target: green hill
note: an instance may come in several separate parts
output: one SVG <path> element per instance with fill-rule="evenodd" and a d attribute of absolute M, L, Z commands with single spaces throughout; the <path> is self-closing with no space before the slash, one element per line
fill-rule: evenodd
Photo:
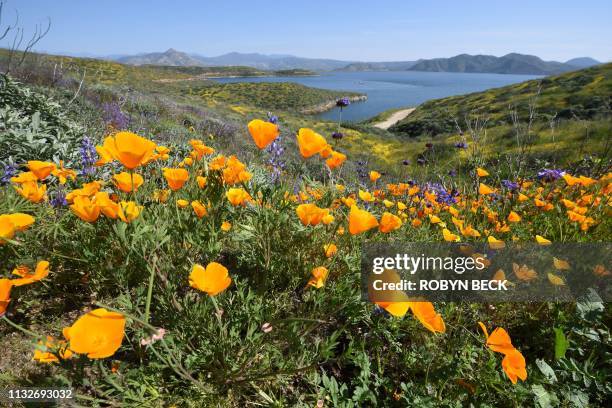
<path fill-rule="evenodd" d="M 425 135 L 436 135 L 457 132 L 456 121 L 463 122 L 466 115 L 479 114 L 487 117 L 489 127 L 513 124 L 511 112 L 516 111 L 521 117 L 529 113 L 530 105 L 534 107 L 537 114 L 536 120 L 543 121 L 554 119 L 575 119 L 590 120 L 609 113 L 612 90 L 612 63 L 582 70 L 485 91 L 481 92 L 429 101 L 421 105 L 409 116 L 395 125 L 390 130 L 395 133 L 410 137 Z"/>

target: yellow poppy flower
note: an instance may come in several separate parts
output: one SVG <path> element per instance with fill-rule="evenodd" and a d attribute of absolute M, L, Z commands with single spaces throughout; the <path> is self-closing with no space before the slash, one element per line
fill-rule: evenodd
<path fill-rule="evenodd" d="M 9 303 L 10 303 L 10 293 L 13 286 L 13 282 L 10 279 L 0 278 L 0 317 L 2 317 L 5 313 Z"/>
<path fill-rule="evenodd" d="M 185 169 L 177 168 L 165 168 L 162 170 L 165 178 L 168 183 L 170 190 L 176 191 L 183 187 L 183 186 L 189 177 L 189 173 Z"/>
<path fill-rule="evenodd" d="M 140 174 L 134 173 L 123 172 L 118 174 L 113 175 L 113 181 L 116 187 L 122 191 L 128 193 L 133 191 L 137 191 L 140 186 L 144 183 L 144 179 Z"/>
<path fill-rule="evenodd" d="M 374 183 L 375 182 L 381 177 L 381 174 L 379 172 L 375 171 L 370 171 L 369 175 L 370 181 Z"/>
<path fill-rule="evenodd" d="M 29 170 L 40 180 L 42 180 L 49 176 L 57 168 L 55 164 L 50 162 L 36 161 L 28 161 L 27 164 Z"/>
<path fill-rule="evenodd" d="M 485 169 L 481 168 L 477 168 L 476 170 L 478 177 L 485 177 L 489 176 L 489 174 Z"/>
<path fill-rule="evenodd" d="M 227 232 L 231 230 L 232 226 L 231 222 L 225 221 L 221 224 L 221 230 L 225 232 Z"/>
<path fill-rule="evenodd" d="M 189 282 L 190 286 L 206 293 L 211 296 L 215 296 L 228 288 L 232 280 L 229 276 L 228 270 L 222 265 L 216 262 L 211 262 L 205 267 L 195 263 L 189 277 Z"/>
<path fill-rule="evenodd" d="M 81 317 L 70 327 L 64 328 L 63 332 L 64 336 L 69 342 L 69 347 L 72 352 L 79 354 L 86 354 L 89 359 L 98 359 L 112 356 L 121 346 L 124 335 L 126 321 L 124 316 L 118 313 L 108 311 L 102 307 L 91 311 Z"/>
<path fill-rule="evenodd" d="M 357 206 L 352 206 L 349 213 L 349 232 L 353 235 L 359 234 L 366 231 L 378 226 L 379 224 L 376 218 L 370 213 L 368 211 L 359 209 Z"/>
<path fill-rule="evenodd" d="M 551 241 L 539 235 L 536 235 L 535 238 L 537 243 L 543 246 L 552 244 L 551 243 Z"/>
<path fill-rule="evenodd" d="M 494 236 L 490 235 L 487 239 L 490 248 L 496 250 L 505 248 L 505 242 L 501 240 L 496 239 Z"/>
<path fill-rule="evenodd" d="M 15 231 L 23 231 L 29 228 L 35 221 L 34 217 L 27 214 L 21 213 L 13 213 L 4 215 L 13 223 Z"/>
<path fill-rule="evenodd" d="M 178 199 L 176 202 L 178 207 L 180 208 L 184 208 L 188 206 L 189 205 L 189 201 L 182 199 Z"/>
<path fill-rule="evenodd" d="M 323 246 L 324 252 L 326 257 L 329 258 L 330 258 L 336 254 L 338 250 L 337 246 L 333 243 L 331 243 Z"/>
<path fill-rule="evenodd" d="M 104 141 L 103 148 L 113 159 L 119 161 L 126 168 L 132 170 L 149 162 L 152 158 L 155 152 L 156 144 L 149 140 L 130 132 L 119 132 L 114 135 L 106 137 Z"/>
<path fill-rule="evenodd" d="M 443 228 L 442 232 L 443 234 L 443 239 L 448 242 L 456 242 L 460 241 L 460 237 L 458 235 L 454 234 L 447 229 L 448 228 Z"/>
<path fill-rule="evenodd" d="M 35 269 L 34 273 L 30 273 L 29 268 L 25 267 L 18 267 L 14 269 L 12 273 L 21 277 L 18 279 L 13 279 L 13 285 L 17 287 L 37 282 L 48 276 L 49 270 L 49 261 L 39 261 Z"/>
<path fill-rule="evenodd" d="M 276 124 L 258 119 L 254 119 L 248 123 L 248 128 L 249 132 L 255 143 L 260 150 L 264 149 L 278 137 L 279 133 L 278 127 Z"/>
<path fill-rule="evenodd" d="M 241 188 L 230 188 L 226 193 L 226 197 L 230 203 L 234 206 L 245 206 L 248 202 L 252 201 L 252 197 L 250 196 L 248 192 Z"/>
<path fill-rule="evenodd" d="M 191 205 L 194 211 L 194 212 L 198 218 L 201 218 L 207 215 L 207 210 L 205 206 L 199 201 L 191 201 Z"/>
<path fill-rule="evenodd" d="M 308 158 L 323 151 L 328 145 L 324 137 L 310 129 L 306 128 L 300 128 L 298 132 L 297 139 L 298 144 L 301 155 L 305 158 Z"/>
<path fill-rule="evenodd" d="M 316 288 L 320 288 L 324 286 L 326 280 L 329 272 L 328 269 L 322 266 L 314 268 L 311 272 L 311 277 L 309 281 L 308 280 L 308 285 Z"/>
<path fill-rule="evenodd" d="M 118 216 L 123 222 L 130 223 L 139 216 L 141 211 L 143 207 L 142 206 L 138 206 L 135 202 L 131 201 L 125 202 L 127 201 L 120 201 L 118 211 Z"/>

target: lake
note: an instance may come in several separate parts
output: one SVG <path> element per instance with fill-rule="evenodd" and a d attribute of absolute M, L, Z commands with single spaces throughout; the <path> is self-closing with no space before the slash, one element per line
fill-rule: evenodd
<path fill-rule="evenodd" d="M 415 106 L 428 100 L 450 96 L 470 93 L 521 82 L 541 76 L 533 75 L 485 74 L 435 72 L 400 71 L 396 72 L 337 72 L 325 73 L 318 76 L 227 78 L 214 79 L 220 83 L 239 82 L 293 82 L 312 87 L 334 90 L 352 91 L 367 94 L 368 100 L 363 102 L 353 103 L 342 111 L 343 120 L 354 121 L 360 121 L 374 116 L 383 111 L 394 108 Z M 322 118 L 334 120 L 338 118 L 337 108 L 317 115 Z"/>

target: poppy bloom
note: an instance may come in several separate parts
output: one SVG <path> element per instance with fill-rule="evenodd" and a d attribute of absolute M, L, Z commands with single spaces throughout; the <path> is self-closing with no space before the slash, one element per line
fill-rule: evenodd
<path fill-rule="evenodd" d="M 191 201 L 191 205 L 194 211 L 194 212 L 198 218 L 201 218 L 207 215 L 207 210 L 205 206 L 199 201 Z"/>
<path fill-rule="evenodd" d="M 189 205 L 189 201 L 182 199 L 178 199 L 176 202 L 178 207 L 180 208 L 184 208 L 188 206 Z"/>
<path fill-rule="evenodd" d="M 517 212 L 511 211 L 508 216 L 508 222 L 519 222 L 521 221 L 521 217 L 516 213 Z"/>
<path fill-rule="evenodd" d="M 401 219 L 397 216 L 388 212 L 384 212 L 380 220 L 379 231 L 383 233 L 388 233 L 396 230 L 401 227 L 402 223 Z"/>
<path fill-rule="evenodd" d="M 100 207 L 100 211 L 107 217 L 115 220 L 118 216 L 119 210 L 119 204 L 110 198 L 109 193 L 105 192 L 97 192 L 94 197 L 95 203 Z"/>
<path fill-rule="evenodd" d="M 36 182 L 39 180 L 37 176 L 32 172 L 31 171 L 29 172 L 23 172 L 21 173 L 17 176 L 11 178 L 11 182 L 17 184 L 21 184 L 29 182 Z"/>
<path fill-rule="evenodd" d="M 247 202 L 253 201 L 252 198 L 248 192 L 241 188 L 230 188 L 226 193 L 226 197 L 230 203 L 234 206 L 245 206 Z"/>
<path fill-rule="evenodd" d="M 56 341 L 52 336 L 47 336 L 46 342 L 43 344 L 42 340 L 39 341 L 37 346 L 34 352 L 33 360 L 42 363 L 54 363 L 59 361 L 57 354 L 63 359 L 67 359 L 71 358 L 73 354 L 72 351 L 67 348 L 67 343 L 64 341 Z M 55 353 L 50 352 L 49 350 L 55 351 Z"/>
<path fill-rule="evenodd" d="M 27 214 L 21 213 L 13 213 L 6 215 L 13 224 L 16 231 L 23 231 L 30 227 L 35 221 L 35 218 Z"/>
<path fill-rule="evenodd" d="M 231 230 L 232 226 L 231 222 L 225 221 L 221 224 L 221 230 L 225 232 L 227 232 Z"/>
<path fill-rule="evenodd" d="M 36 161 L 28 161 L 27 164 L 29 170 L 40 180 L 42 180 L 49 176 L 57 168 L 55 164 L 50 162 Z"/>
<path fill-rule="evenodd" d="M 432 303 L 430 302 L 410 302 L 410 308 L 415 316 L 421 323 L 424 327 L 433 332 L 444 333 L 446 331 L 444 322 L 441 315 L 436 312 Z"/>
<path fill-rule="evenodd" d="M 118 213 L 118 217 L 124 222 L 129 223 L 138 217 L 143 207 L 136 205 L 136 203 L 132 201 L 127 202 L 122 200 L 119 204 Z"/>
<path fill-rule="evenodd" d="M 229 276 L 228 270 L 222 265 L 216 262 L 211 262 L 205 267 L 195 263 L 189 277 L 189 282 L 190 286 L 206 293 L 211 296 L 215 296 L 228 288 L 232 280 Z"/>
<path fill-rule="evenodd" d="M 509 335 L 506 330 L 500 327 L 497 328 L 489 335 L 485 325 L 481 322 L 478 322 L 485 336 L 486 340 L 486 345 L 493 351 L 498 352 L 505 355 L 515 349 L 511 342 L 511 339 Z"/>
<path fill-rule="evenodd" d="M 25 182 L 19 187 L 15 187 L 16 191 L 23 197 L 29 201 L 33 203 L 37 203 L 42 202 L 46 195 L 47 185 L 40 185 L 36 182 Z"/>
<path fill-rule="evenodd" d="M 130 132 L 120 132 L 112 136 L 108 136 L 104 141 L 103 147 L 110 157 L 122 163 L 122 165 L 128 169 L 132 170 L 149 162 L 152 158 L 155 152 L 156 144 L 149 140 Z"/>
<path fill-rule="evenodd" d="M 56 177 L 57 177 L 61 185 L 65 184 L 68 179 L 75 180 L 77 175 L 75 171 L 73 170 L 64 168 L 63 163 L 63 161 L 60 161 L 60 163 L 59 168 L 57 168 L 51 173 Z"/>
<path fill-rule="evenodd" d="M 357 206 L 353 205 L 350 210 L 349 217 L 349 232 L 353 235 L 359 234 L 366 231 L 378 226 L 379 224 L 375 217 L 370 213 L 368 211 L 359 209 Z"/>
<path fill-rule="evenodd" d="M 330 156 L 326 161 L 327 166 L 332 170 L 338 167 L 339 167 L 346 161 L 347 157 L 345 154 L 336 151 L 332 151 Z"/>
<path fill-rule="evenodd" d="M 298 132 L 297 139 L 301 155 L 305 158 L 308 158 L 323 151 L 328 145 L 324 137 L 319 134 L 308 128 L 300 128 Z"/>
<path fill-rule="evenodd" d="M 337 246 L 333 243 L 331 243 L 323 246 L 324 252 L 326 257 L 329 258 L 330 258 L 336 254 L 338 250 Z"/>
<path fill-rule="evenodd" d="M 13 221 L 9 215 L 0 215 L 0 245 L 4 242 L 13 238 L 15 234 L 16 227 Z"/>
<path fill-rule="evenodd" d="M 189 173 L 185 169 L 177 168 L 163 168 L 163 174 L 171 190 L 176 191 L 183 187 L 183 186 L 189 177 Z"/>
<path fill-rule="evenodd" d="M 69 341 L 69 347 L 72 352 L 79 354 L 86 354 L 89 359 L 98 359 L 112 356 L 121 346 L 125 330 L 125 318 L 122 314 L 108 311 L 102 307 L 91 311 L 78 319 L 72 326 L 64 328 L 63 333 L 64 337 Z"/>
<path fill-rule="evenodd" d="M 524 356 L 518 350 L 514 349 L 507 353 L 502 361 L 502 367 L 504 371 L 512 383 L 516 384 L 519 378 L 523 381 L 527 380 L 526 362 Z"/>
<path fill-rule="evenodd" d="M 519 266 L 518 264 L 514 263 L 512 264 L 513 272 L 517 277 L 519 279 L 527 282 L 537 278 L 538 274 L 537 273 L 534 269 L 531 269 L 526 265 Z"/>
<path fill-rule="evenodd" d="M 20 277 L 20 278 L 12 280 L 13 286 L 17 287 L 33 283 L 39 281 L 48 276 L 49 270 L 49 261 L 39 261 L 35 269 L 34 273 L 30 273 L 30 269 L 25 266 L 15 268 L 12 273 Z"/>
<path fill-rule="evenodd" d="M 481 168 L 477 168 L 476 171 L 478 177 L 485 177 L 489 176 L 489 174 L 485 169 Z"/>
<path fill-rule="evenodd" d="M 0 281 L 0 318 L 5 314 L 7 308 L 10 301 L 10 294 L 13 284 L 13 282 L 9 279 L 2 278 Z"/>
<path fill-rule="evenodd" d="M 307 226 L 309 225 L 313 226 L 317 225 L 322 222 L 323 218 L 329 213 L 329 209 L 323 209 L 318 207 L 314 204 L 302 204 L 296 207 L 296 212 L 299 218 L 303 225 Z"/>
<path fill-rule="evenodd" d="M 142 185 L 144 181 L 143 177 L 139 174 L 135 173 L 122 172 L 113 176 L 113 181 L 116 187 L 122 191 L 128 193 L 133 191 L 135 192 Z"/>
<path fill-rule="evenodd" d="M 491 235 L 487 239 L 488 243 L 490 248 L 495 250 L 496 249 L 501 249 L 505 248 L 505 244 L 504 241 L 496 239 L 495 237 Z"/>
<path fill-rule="evenodd" d="M 488 195 L 494 193 L 495 190 L 488 186 L 480 182 L 478 192 L 482 195 Z"/>
<path fill-rule="evenodd" d="M 550 245 L 551 243 L 551 241 L 539 235 L 536 235 L 535 238 L 537 243 L 543 246 Z"/>
<path fill-rule="evenodd" d="M 73 204 L 69 208 L 73 211 L 72 212 L 84 221 L 92 223 L 96 221 L 100 215 L 101 209 L 97 202 L 88 197 L 78 196 L 74 198 Z"/>
<path fill-rule="evenodd" d="M 327 268 L 322 266 L 314 268 L 311 272 L 311 277 L 309 281 L 308 280 L 308 285 L 316 288 L 320 288 L 324 286 L 326 280 L 329 272 Z"/>
<path fill-rule="evenodd" d="M 199 188 L 203 189 L 207 184 L 207 178 L 202 176 L 197 176 L 196 179 L 197 183 L 199 187 Z"/>
<path fill-rule="evenodd" d="M 372 182 L 376 182 L 381 176 L 381 175 L 379 172 L 375 171 L 370 171 L 369 176 L 370 181 Z"/>
<path fill-rule="evenodd" d="M 258 119 L 254 119 L 248 123 L 248 128 L 249 132 L 255 143 L 259 149 L 264 149 L 278 137 L 279 133 L 278 127 L 276 124 Z"/>
<path fill-rule="evenodd" d="M 443 228 L 442 232 L 443 234 L 443 239 L 448 242 L 456 242 L 460 241 L 460 237 L 458 235 L 454 234 L 446 228 Z"/>

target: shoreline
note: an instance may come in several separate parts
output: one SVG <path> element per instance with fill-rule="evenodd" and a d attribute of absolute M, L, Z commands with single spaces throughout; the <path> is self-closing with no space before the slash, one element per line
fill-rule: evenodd
<path fill-rule="evenodd" d="M 332 100 L 327 102 L 307 108 L 300 110 L 300 113 L 310 115 L 322 113 L 333 109 L 336 105 L 336 100 Z M 358 95 L 354 96 L 349 96 L 348 98 L 351 103 L 356 102 L 362 102 L 367 100 L 367 95 Z"/>
<path fill-rule="evenodd" d="M 394 112 L 386 119 L 382 121 L 373 123 L 372 126 L 380 129 L 387 130 L 391 127 L 411 114 L 416 108 L 411 108 L 401 109 Z"/>

